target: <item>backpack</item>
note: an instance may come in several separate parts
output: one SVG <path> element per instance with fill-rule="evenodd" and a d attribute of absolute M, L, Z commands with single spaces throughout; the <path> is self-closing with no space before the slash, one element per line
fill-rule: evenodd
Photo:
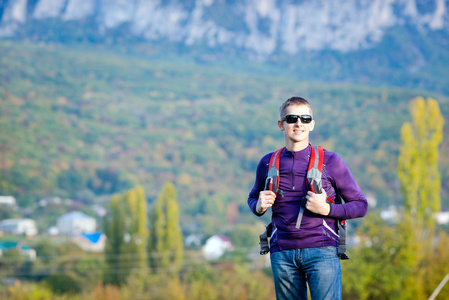
<path fill-rule="evenodd" d="M 325 149 L 320 146 L 311 146 L 311 152 L 307 175 L 307 186 L 310 191 L 320 194 L 322 193 L 322 172 L 324 157 L 324 153 Z M 281 155 L 285 148 L 284 146 L 273 153 L 270 159 L 269 168 L 265 182 L 265 190 L 271 190 L 276 194 L 280 193 L 283 196 L 283 191 L 279 189 L 279 163 Z M 345 260 L 350 258 L 346 255 L 346 224 L 345 220 L 338 220 L 338 228 L 337 233 L 339 234 L 338 245 L 338 255 L 341 260 Z M 265 232 L 259 236 L 261 249 L 259 254 L 264 255 L 269 252 L 269 246 L 268 237 L 271 236 L 272 228 L 272 222 L 267 227 Z M 305 210 L 305 201 L 302 201 L 296 224 L 296 228 L 299 229 L 301 224 L 302 217 Z M 340 194 L 337 192 L 334 202 L 330 197 L 326 197 L 328 202 L 338 204 L 342 204 L 343 200 Z"/>

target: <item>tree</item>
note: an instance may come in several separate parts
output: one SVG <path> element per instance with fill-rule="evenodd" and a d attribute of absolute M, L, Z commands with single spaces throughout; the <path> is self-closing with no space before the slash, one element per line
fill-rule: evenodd
<path fill-rule="evenodd" d="M 105 282 L 116 285 L 121 285 L 125 280 L 121 277 L 122 263 L 120 259 L 121 256 L 124 251 L 124 240 L 125 232 L 124 215 L 121 206 L 121 199 L 120 195 L 114 195 L 111 200 L 110 207 L 110 214 L 104 218 L 104 229 L 107 239 L 105 249 L 105 260 L 108 267 L 105 272 Z"/>
<path fill-rule="evenodd" d="M 106 262 L 108 266 L 105 276 L 105 282 L 117 285 L 125 283 L 128 276 L 134 270 L 144 271 L 146 268 L 147 255 L 146 251 L 148 232 L 146 225 L 147 223 L 147 213 L 146 202 L 143 188 L 137 187 L 122 194 L 112 196 L 110 214 L 104 218 L 104 229 L 107 237 L 107 241 L 105 250 Z"/>
<path fill-rule="evenodd" d="M 183 254 L 183 239 L 179 221 L 179 210 L 177 202 L 177 193 L 173 183 L 168 183 L 163 187 L 162 191 L 154 205 L 150 218 L 150 234 L 149 241 L 150 265 L 155 272 L 177 273 L 182 266 Z"/>
<path fill-rule="evenodd" d="M 439 153 L 438 148 L 443 138 L 443 130 L 444 120 L 439 108 L 438 101 L 428 98 L 426 102 L 423 98 L 419 97 L 412 101 L 410 110 L 412 117 L 412 123 L 408 122 L 403 125 L 401 131 L 402 144 L 398 162 L 398 174 L 404 199 L 404 204 L 406 216 L 412 223 L 411 224 L 418 233 L 418 237 L 431 242 L 434 236 L 435 221 L 432 215 L 441 209 L 441 200 L 440 196 L 441 184 L 441 178 L 438 168 L 438 159 Z"/>
<path fill-rule="evenodd" d="M 127 226 L 130 239 L 130 248 L 132 248 L 132 253 L 136 253 L 136 260 L 137 264 L 141 270 L 145 270 L 147 266 L 147 252 L 146 250 L 148 237 L 147 220 L 147 207 L 143 187 L 136 187 L 135 189 L 128 191 L 125 195 L 127 210 L 128 214 L 127 218 L 128 222 Z"/>
<path fill-rule="evenodd" d="M 401 131 L 402 144 L 398 161 L 398 175 L 400 180 L 402 193 L 404 197 L 404 217 L 399 225 L 404 240 L 403 249 L 412 254 L 410 263 L 412 275 L 408 277 L 404 284 L 413 294 L 416 299 L 425 298 L 424 291 L 423 276 L 419 276 L 420 262 L 431 253 L 431 247 L 435 237 L 435 222 L 433 215 L 441 209 L 441 200 L 440 196 L 441 184 L 441 178 L 438 168 L 438 159 L 439 153 L 438 148 L 443 138 L 443 130 L 444 120 L 441 114 L 438 103 L 429 97 L 426 102 L 423 98 L 419 97 L 412 101 L 410 110 L 413 122 L 408 122 L 403 125 Z"/>

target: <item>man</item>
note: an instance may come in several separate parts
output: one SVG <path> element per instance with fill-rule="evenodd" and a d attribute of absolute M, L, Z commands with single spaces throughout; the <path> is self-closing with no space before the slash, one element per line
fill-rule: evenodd
<path fill-rule="evenodd" d="M 311 150 L 309 142 L 309 134 L 314 128 L 315 124 L 311 107 L 308 101 L 299 97 L 292 97 L 283 103 L 280 108 L 279 129 L 284 132 L 285 148 L 280 158 L 279 169 L 279 188 L 282 192 L 276 194 L 269 190 L 264 190 L 271 153 L 264 156 L 257 167 L 255 184 L 249 195 L 248 204 L 255 215 L 262 216 L 271 206 L 273 227 L 270 242 L 270 256 L 277 299 L 307 299 L 307 283 L 313 299 L 341 299 L 341 264 L 337 255 L 338 237 L 336 231 L 338 220 L 362 217 L 366 214 L 368 205 L 365 197 L 346 164 L 336 153 L 324 151 L 324 162 L 322 174 L 323 193 L 318 194 L 308 191 L 306 178 Z M 331 204 L 326 201 L 327 197 L 335 199 L 337 191 L 345 200 L 345 204 Z M 302 201 L 306 201 L 304 214 L 298 230 L 296 224 Z"/>

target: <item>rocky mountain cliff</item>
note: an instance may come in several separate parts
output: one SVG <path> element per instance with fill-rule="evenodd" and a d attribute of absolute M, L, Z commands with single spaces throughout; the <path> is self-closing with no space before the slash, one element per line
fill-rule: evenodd
<path fill-rule="evenodd" d="M 166 40 L 183 44 L 189 46 L 198 44 L 213 48 L 229 48 L 247 51 L 256 57 L 263 59 L 277 52 L 296 54 L 304 50 L 336 50 L 344 53 L 373 47 L 381 41 L 388 28 L 399 27 L 413 28 L 423 32 L 443 31 L 449 33 L 449 0 L 271 0 L 245 0 L 239 1 L 209 0 L 41 0 L 0 0 L 0 38 L 13 38 L 20 29 L 31 22 L 59 21 L 66 22 L 89 20 L 90 28 L 100 35 L 106 35 L 112 30 L 123 27 L 128 35 L 150 40 Z"/>

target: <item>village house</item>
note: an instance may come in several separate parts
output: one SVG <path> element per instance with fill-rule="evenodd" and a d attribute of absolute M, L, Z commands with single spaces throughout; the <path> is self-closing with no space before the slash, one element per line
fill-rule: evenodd
<path fill-rule="evenodd" d="M 213 235 L 208 239 L 202 249 L 202 251 L 206 259 L 212 261 L 212 260 L 216 260 L 222 256 L 226 251 L 232 251 L 234 250 L 234 246 L 230 240 L 225 236 L 221 235 Z"/>
<path fill-rule="evenodd" d="M 96 232 L 92 233 L 82 233 L 73 237 L 72 241 L 76 244 L 82 249 L 86 251 L 98 252 L 102 252 L 104 249 L 106 241 L 106 237 L 104 233 L 100 232 Z"/>
<path fill-rule="evenodd" d="M 34 261 L 36 258 L 36 253 L 35 249 L 31 248 L 28 246 L 24 245 L 20 242 L 4 241 L 0 241 L 0 257 L 3 256 L 6 251 L 11 250 L 18 250 L 19 254 L 23 257 L 27 258 L 29 260 Z"/>
<path fill-rule="evenodd" d="M 7 207 L 11 207 L 16 206 L 16 199 L 12 196 L 0 196 L 0 205 L 6 206 Z"/>
<path fill-rule="evenodd" d="M 5 234 L 20 235 L 33 236 L 37 235 L 38 232 L 36 224 L 34 220 L 30 219 L 16 219 L 12 218 L 14 219 L 7 219 L 0 221 L 0 231 L 4 233 Z"/>
<path fill-rule="evenodd" d="M 68 213 L 61 216 L 57 219 L 57 226 L 59 234 L 68 235 L 77 235 L 83 233 L 92 233 L 96 231 L 96 222 L 95 218 L 91 217 L 80 211 L 75 211 Z"/>

